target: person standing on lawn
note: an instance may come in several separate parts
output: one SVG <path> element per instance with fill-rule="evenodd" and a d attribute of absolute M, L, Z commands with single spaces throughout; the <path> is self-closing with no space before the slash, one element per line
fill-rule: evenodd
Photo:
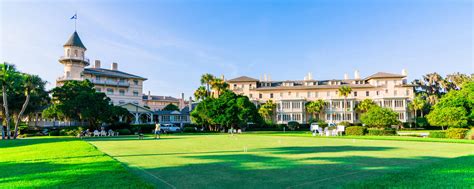
<path fill-rule="evenodd" d="M 155 126 L 155 130 L 154 131 L 155 135 L 155 139 L 160 139 L 161 127 L 162 126 L 158 123 L 156 123 Z"/>

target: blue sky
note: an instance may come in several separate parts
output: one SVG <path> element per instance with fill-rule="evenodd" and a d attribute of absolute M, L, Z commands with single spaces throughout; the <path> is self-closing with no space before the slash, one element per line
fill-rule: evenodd
<path fill-rule="evenodd" d="M 453 0 L 440 1 L 434 0 L 343 0 L 285 1 L 281 0 L 233 1 L 228 0 L 156 1 L 50 1 L 2 0 L 0 4 L 0 60 L 16 64 L 21 71 L 37 74 L 49 81 L 52 88 L 56 78 L 62 75 L 63 67 L 57 60 L 63 53 L 62 46 L 74 30 L 74 23 L 70 18 L 76 10 L 78 15 L 77 31 L 88 50 L 85 55 L 92 60 L 100 59 L 103 67 L 109 68 L 112 62 L 119 62 L 119 70 L 149 78 L 144 87 L 144 93 L 150 90 L 153 94 L 179 96 L 182 91 L 188 97 L 199 84 L 199 77 L 204 73 L 211 73 L 219 76 L 223 74 L 228 78 L 244 75 L 258 78 L 265 73 L 271 75 L 273 80 L 301 79 L 310 71 L 315 79 L 337 79 L 348 73 L 352 78 L 354 70 L 358 69 L 363 77 L 379 71 L 398 73 L 404 68 L 408 69 L 410 81 L 424 74 L 435 71 L 443 75 L 454 72 L 473 73 L 473 1 Z"/>

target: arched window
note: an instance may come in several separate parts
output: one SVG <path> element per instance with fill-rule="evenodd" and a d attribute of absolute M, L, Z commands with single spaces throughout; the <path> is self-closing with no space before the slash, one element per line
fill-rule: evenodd
<path fill-rule="evenodd" d="M 76 50 L 74 50 L 74 56 L 77 57 L 78 57 L 78 51 Z"/>
<path fill-rule="evenodd" d="M 69 71 L 66 72 L 66 76 L 68 79 L 71 75 Z"/>
<path fill-rule="evenodd" d="M 67 55 L 69 58 L 70 54 L 70 49 L 67 49 Z"/>

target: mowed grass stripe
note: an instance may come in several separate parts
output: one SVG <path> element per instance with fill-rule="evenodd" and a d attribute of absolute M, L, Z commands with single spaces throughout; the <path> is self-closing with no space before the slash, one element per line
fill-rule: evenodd
<path fill-rule="evenodd" d="M 136 166 L 164 180 L 177 188 L 285 188 L 293 186 L 297 188 L 310 188 L 321 187 L 334 188 L 341 187 L 355 180 L 361 180 L 373 179 L 385 174 L 399 172 L 436 162 L 471 154 L 474 146 L 470 144 L 440 143 L 382 140 L 358 140 L 300 137 L 248 135 L 171 135 L 159 140 L 138 140 L 134 137 L 117 139 L 92 139 L 88 141 L 118 160 L 132 167 Z M 308 182 L 312 184 L 299 185 Z M 319 180 L 325 181 L 312 183 Z"/>
<path fill-rule="evenodd" d="M 140 178 L 128 172 L 124 166 L 86 142 L 78 139 L 66 138 L 37 138 L 33 139 L 24 139 L 4 141 L 0 141 L 0 188 L 153 188 L 153 186 L 145 182 Z"/>

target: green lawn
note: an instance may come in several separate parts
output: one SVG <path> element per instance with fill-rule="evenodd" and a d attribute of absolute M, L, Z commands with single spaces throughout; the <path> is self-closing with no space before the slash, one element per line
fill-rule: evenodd
<path fill-rule="evenodd" d="M 165 136 L 160 140 L 153 140 L 149 138 L 142 140 L 138 140 L 134 137 L 104 138 L 86 140 L 102 151 L 129 166 L 131 171 L 144 178 L 158 188 L 319 188 L 359 187 L 363 188 L 388 186 L 405 188 L 433 186 L 450 187 L 470 188 L 474 185 L 473 156 L 468 156 L 474 153 L 474 144 L 436 142 L 396 141 L 392 139 L 381 139 L 371 140 L 355 138 L 296 137 L 271 133 L 232 135 L 173 135 Z M 297 137 L 305 134 L 296 134 Z"/>
<path fill-rule="evenodd" d="M 86 142 L 81 140 L 69 138 L 61 138 L 41 138 L 0 141 L 0 188 L 152 188 L 153 186 L 147 183 L 142 179 L 131 173 L 119 162 L 99 151 L 93 146 Z"/>

